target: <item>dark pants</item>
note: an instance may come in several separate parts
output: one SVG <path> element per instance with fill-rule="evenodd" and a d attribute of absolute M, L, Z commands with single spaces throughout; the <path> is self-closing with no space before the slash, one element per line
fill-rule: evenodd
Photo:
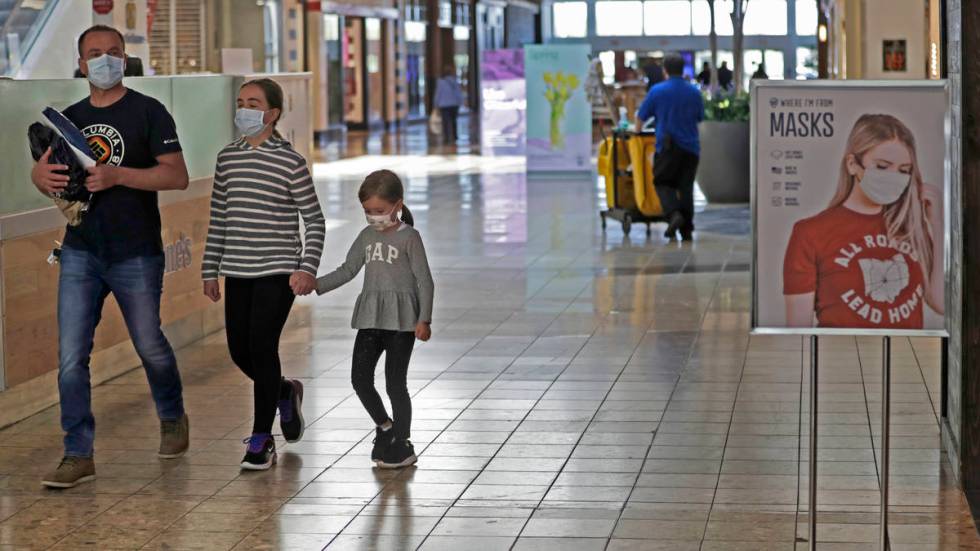
<path fill-rule="evenodd" d="M 255 279 L 225 278 L 225 301 L 226 331 L 229 350 L 233 360 L 243 373 L 253 381 L 254 418 L 253 433 L 271 433 L 278 401 L 282 397 L 289 397 L 288 388 L 283 384 L 279 354 L 279 340 L 295 297 L 289 285 L 289 275 L 275 275 Z"/>
<path fill-rule="evenodd" d="M 654 166 L 661 162 L 670 162 L 670 171 L 664 174 L 659 174 L 655 180 L 655 187 L 663 209 L 665 217 L 669 220 L 673 213 L 678 212 L 684 217 L 684 224 L 681 231 L 693 231 L 694 209 L 694 184 L 699 161 L 699 156 L 676 147 L 668 154 L 673 157 L 668 160 L 664 158 L 665 153 L 656 153 L 654 161 Z"/>
<path fill-rule="evenodd" d="M 105 300 L 111 292 L 118 303 L 132 341 L 143 364 L 159 418 L 163 420 L 177 420 L 183 416 L 182 386 L 173 349 L 161 330 L 160 309 L 164 270 L 164 256 L 140 256 L 108 265 L 90 252 L 65 247 L 61 252 L 58 297 L 59 359 L 58 380 L 65 454 L 70 456 L 87 457 L 93 456 L 95 421 L 92 411 L 89 361 L 96 329 L 100 321 Z"/>
<path fill-rule="evenodd" d="M 412 413 L 411 399 L 407 387 L 407 371 L 415 340 L 415 332 L 408 332 L 372 329 L 363 329 L 358 331 L 355 341 L 351 379 L 353 387 L 366 410 L 376 424 L 380 426 L 389 418 L 381 398 L 374 385 L 374 373 L 381 354 L 385 352 L 385 368 L 386 390 L 393 409 L 393 431 L 396 438 L 409 439 Z"/>
<path fill-rule="evenodd" d="M 445 144 L 450 144 L 455 143 L 458 137 L 457 134 L 457 120 L 459 109 L 458 105 L 451 107 L 444 107 L 440 108 L 442 127 L 443 140 Z"/>

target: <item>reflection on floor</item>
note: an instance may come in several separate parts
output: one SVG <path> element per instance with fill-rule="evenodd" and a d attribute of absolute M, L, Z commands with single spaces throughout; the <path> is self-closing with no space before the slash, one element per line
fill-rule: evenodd
<path fill-rule="evenodd" d="M 444 163 L 472 163 L 471 159 L 392 160 L 405 173 L 409 198 L 436 274 L 437 302 L 432 341 L 417 347 L 410 374 L 416 420 L 412 431 L 420 465 L 401 472 L 379 472 L 368 461 L 373 428 L 349 386 L 349 362 L 354 334 L 347 328 L 357 283 L 322 298 L 299 300 L 282 342 L 284 371 L 305 381 L 307 433 L 300 444 L 281 444 L 281 464 L 266 473 L 241 473 L 237 467 L 250 426 L 251 388 L 229 360 L 221 333 L 179 352 L 193 434 L 192 454 L 173 462 L 156 459 L 157 427 L 144 376 L 135 371 L 96 389 L 98 481 L 61 494 L 39 489 L 39 476 L 61 457 L 57 408 L 2 431 L 0 442 L 0 549 L 323 549 L 776 550 L 806 549 L 807 446 L 805 352 L 801 338 L 749 338 L 749 241 L 743 233 L 701 231 L 692 245 L 624 238 L 617 226 L 603 236 L 596 213 L 601 192 L 590 179 L 527 181 L 520 165 L 492 161 L 455 175 Z M 821 550 L 877 550 L 880 343 L 854 338 L 822 340 L 819 533 Z M 895 342 L 893 406 L 891 538 L 893 550 L 980 549 L 967 504 L 951 479 L 938 445 L 939 344 L 928 339 Z M 388 164 L 383 157 L 317 166 L 319 189 L 330 224 L 324 269 L 338 264 L 364 221 L 355 198 L 359 172 Z M 704 229 L 721 227 L 732 212 L 704 213 Z"/>

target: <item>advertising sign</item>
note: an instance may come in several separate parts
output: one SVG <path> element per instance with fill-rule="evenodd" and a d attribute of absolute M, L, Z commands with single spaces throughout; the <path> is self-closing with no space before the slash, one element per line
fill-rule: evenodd
<path fill-rule="evenodd" d="M 590 45 L 584 44 L 566 44 L 562 45 L 525 45 L 525 65 L 527 104 L 527 171 L 591 171 L 591 134 L 592 130 L 591 109 L 584 86 L 589 70 Z"/>
<path fill-rule="evenodd" d="M 481 141 L 482 155 L 523 155 L 525 151 L 526 129 L 526 105 L 524 63 L 524 51 L 520 49 L 484 50 L 481 65 Z"/>
<path fill-rule="evenodd" d="M 864 82 L 810 81 L 805 82 L 754 81 L 752 90 L 753 260 L 753 329 L 759 333 L 902 335 L 946 335 L 945 310 L 947 251 L 947 157 L 948 91 L 944 81 Z"/>

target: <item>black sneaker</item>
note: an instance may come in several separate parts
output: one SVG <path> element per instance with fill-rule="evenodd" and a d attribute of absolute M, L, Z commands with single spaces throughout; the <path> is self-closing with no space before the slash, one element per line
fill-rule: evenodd
<path fill-rule="evenodd" d="M 405 439 L 393 439 L 385 451 L 383 460 L 377 465 L 383 469 L 395 469 L 409 466 L 414 464 L 418 461 L 413 446 L 409 440 Z"/>
<path fill-rule="evenodd" d="M 393 438 L 392 429 L 385 431 L 379 426 L 376 429 L 376 435 L 372 442 L 373 446 L 371 454 L 371 460 L 377 463 L 383 460 L 385 452 L 390 443 Z"/>
<path fill-rule="evenodd" d="M 240 465 L 243 470 L 267 470 L 277 462 L 277 454 L 274 440 L 272 436 L 267 434 L 254 434 L 249 438 L 247 438 L 242 442 L 248 445 L 245 455 Z"/>
<path fill-rule="evenodd" d="M 280 417 L 280 425 L 284 439 L 288 442 L 292 443 L 300 441 L 305 431 L 305 423 L 301 411 L 303 395 L 303 386 L 301 382 L 297 380 L 283 380 L 283 385 L 290 385 L 289 398 L 280 400 L 278 406 Z"/>
<path fill-rule="evenodd" d="M 674 211 L 670 216 L 668 220 L 669 221 L 667 229 L 664 234 L 664 237 L 670 240 L 674 240 L 679 230 L 684 227 L 685 223 L 684 217 L 679 211 Z"/>

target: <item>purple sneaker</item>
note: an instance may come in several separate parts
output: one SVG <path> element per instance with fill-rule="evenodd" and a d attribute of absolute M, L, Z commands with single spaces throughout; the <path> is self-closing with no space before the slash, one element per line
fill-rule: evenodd
<path fill-rule="evenodd" d="M 249 438 L 247 438 L 242 442 L 247 444 L 246 453 L 240 465 L 243 470 L 267 470 L 277 462 L 277 455 L 274 438 L 269 434 L 254 434 Z"/>
<path fill-rule="evenodd" d="M 302 383 L 297 380 L 283 380 L 282 385 L 289 385 L 289 398 L 279 400 L 278 404 L 278 408 L 280 416 L 280 425 L 284 439 L 288 442 L 292 443 L 300 441 L 305 431 L 305 424 L 301 409 L 304 391 Z"/>

